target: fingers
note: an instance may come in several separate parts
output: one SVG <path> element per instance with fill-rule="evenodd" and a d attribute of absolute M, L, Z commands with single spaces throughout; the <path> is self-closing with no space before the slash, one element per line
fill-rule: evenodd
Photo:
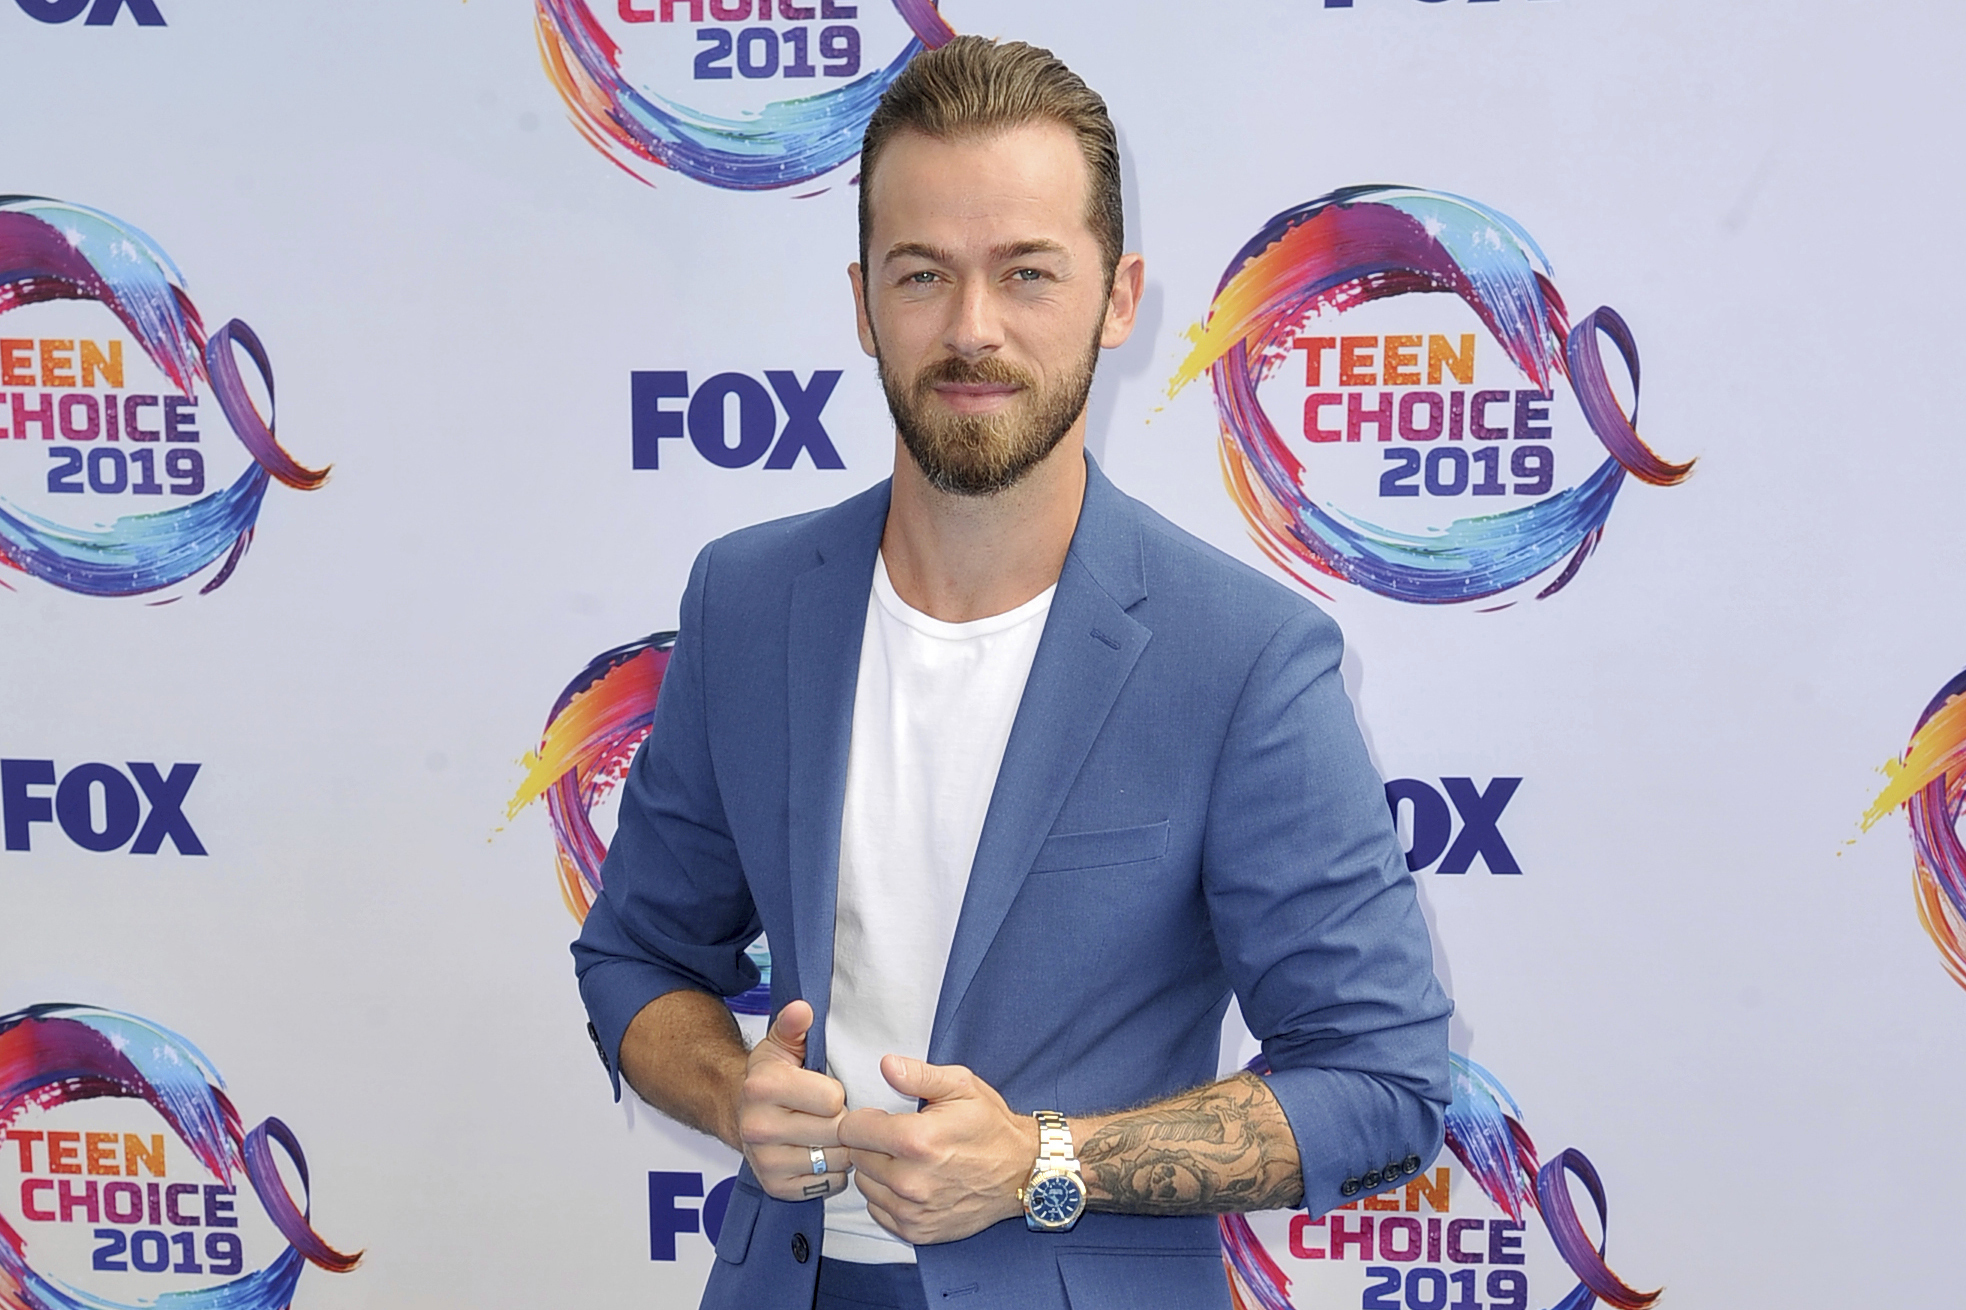
<path fill-rule="evenodd" d="M 813 1017 L 809 1003 L 794 1000 L 782 1009 L 763 1039 L 750 1053 L 740 1103 L 740 1119 L 747 1111 L 761 1108 L 786 1111 L 832 1120 L 845 1109 L 845 1095 L 841 1083 L 825 1074 L 804 1068 L 806 1039 Z M 794 1134 L 790 1126 L 782 1125 L 768 1131 L 770 1135 L 749 1140 L 837 1144 L 830 1131 L 815 1137 L 812 1125 L 800 1125 Z"/>
<path fill-rule="evenodd" d="M 969 1236 L 1010 1215 L 976 1203 L 973 1198 L 945 1196 L 927 1180 L 907 1177 L 905 1169 L 888 1181 L 866 1167 L 856 1171 L 859 1189 L 866 1200 L 870 1217 L 885 1230 L 915 1245 L 937 1244 Z M 875 1158 L 876 1166 L 891 1163 Z"/>
<path fill-rule="evenodd" d="M 855 1151 L 876 1153 L 887 1156 L 900 1156 L 910 1153 L 916 1146 L 917 1117 L 909 1115 L 893 1115 L 877 1108 L 862 1108 L 846 1112 L 835 1127 L 839 1144 Z"/>
<path fill-rule="evenodd" d="M 769 1194 L 782 1200 L 805 1200 L 828 1196 L 844 1190 L 852 1164 L 849 1152 L 838 1146 L 827 1148 L 785 1145 L 769 1145 L 746 1152 L 761 1186 Z"/>
<path fill-rule="evenodd" d="M 974 1094 L 977 1080 L 971 1070 L 959 1065 L 934 1065 L 922 1060 L 891 1054 L 883 1057 L 880 1068 L 884 1078 L 899 1094 L 931 1102 L 956 1098 Z"/>
<path fill-rule="evenodd" d="M 844 1189 L 845 1181 L 843 1176 L 827 1178 L 816 1178 L 804 1184 L 797 1198 L 787 1197 L 781 1199 L 798 1199 L 809 1200 L 822 1198 Z"/>
<path fill-rule="evenodd" d="M 841 1084 L 826 1074 L 780 1063 L 770 1057 L 754 1058 L 748 1066 L 740 1098 L 740 1117 L 748 1108 L 764 1108 L 828 1120 L 836 1119 L 845 1109 L 845 1093 Z M 815 1138 L 802 1128 L 798 1140 L 833 1144 L 832 1137 Z M 779 1141 L 793 1141 L 793 1137 L 778 1137 Z"/>
<path fill-rule="evenodd" d="M 868 1198 L 870 1215 L 887 1230 L 914 1244 L 951 1242 L 1018 1213 L 1017 1190 L 1030 1171 L 1033 1127 L 1028 1119 L 1013 1114 L 989 1084 L 962 1065 L 937 1066 L 914 1058 L 889 1055 L 882 1062 L 882 1074 L 899 1093 L 925 1101 L 919 1113 L 890 1114 L 866 1108 L 847 1111 L 838 1122 L 838 1140 L 850 1150 L 860 1190 Z"/>
<path fill-rule="evenodd" d="M 946 1228 L 951 1216 L 899 1192 L 890 1182 L 865 1169 L 857 1171 L 857 1185 L 866 1201 L 870 1217 L 887 1232 L 913 1244 L 930 1244 L 951 1239 L 955 1235 L 969 1235 Z M 905 1180 L 895 1179 L 895 1183 L 906 1186 Z"/>
<path fill-rule="evenodd" d="M 910 1240 L 904 1233 L 905 1224 L 895 1214 L 896 1199 L 890 1189 L 875 1181 L 864 1171 L 857 1176 L 861 1193 L 866 1200 L 869 1215 L 882 1229 L 904 1240 Z"/>
<path fill-rule="evenodd" d="M 802 1067 L 806 1056 L 806 1037 L 814 1017 L 810 1004 L 802 1000 L 796 1000 L 787 1004 L 772 1022 L 764 1038 L 754 1052 L 781 1059 Z"/>
<path fill-rule="evenodd" d="M 801 1000 L 786 1005 L 749 1058 L 739 1099 L 738 1126 L 742 1150 L 765 1192 L 781 1200 L 801 1200 L 825 1196 L 843 1190 L 852 1159 L 838 1140 L 838 1122 L 845 1110 L 844 1087 L 826 1074 L 804 1068 L 806 1036 L 812 1021 L 811 1007 Z"/>
<path fill-rule="evenodd" d="M 889 1179 L 881 1165 L 888 1162 L 874 1161 L 874 1170 L 858 1169 L 857 1177 L 862 1194 L 868 1199 L 870 1207 L 877 1206 L 896 1222 L 901 1222 L 897 1216 L 921 1208 L 922 1202 L 918 1199 L 904 1195 L 895 1187 L 908 1185 L 905 1180 L 899 1178 Z"/>
<path fill-rule="evenodd" d="M 748 1157 L 765 1148 L 787 1148 L 795 1154 L 810 1147 L 841 1148 L 838 1129 L 844 1106 L 844 1094 L 838 1083 L 822 1075 L 805 1071 L 791 1071 L 800 1075 L 797 1081 L 757 1075 L 748 1076 L 741 1093 L 738 1117 L 739 1139 Z"/>
<path fill-rule="evenodd" d="M 869 1199 L 867 1203 L 868 1214 L 881 1228 L 898 1237 L 902 1236 L 900 1224 L 886 1209 Z"/>

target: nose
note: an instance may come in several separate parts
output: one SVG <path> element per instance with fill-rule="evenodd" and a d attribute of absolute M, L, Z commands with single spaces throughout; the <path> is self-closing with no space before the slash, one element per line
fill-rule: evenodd
<path fill-rule="evenodd" d="M 993 352 L 1003 345 L 1002 326 L 988 278 L 973 277 L 964 279 L 953 302 L 952 318 L 947 331 L 945 345 L 953 353 L 967 359 L 975 359 Z"/>

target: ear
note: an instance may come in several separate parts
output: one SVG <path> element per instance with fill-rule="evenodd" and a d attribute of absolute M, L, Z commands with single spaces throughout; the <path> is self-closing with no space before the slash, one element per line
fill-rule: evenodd
<path fill-rule="evenodd" d="M 1144 260 L 1138 253 L 1122 255 L 1116 267 L 1100 339 L 1100 346 L 1110 349 L 1121 345 L 1130 337 L 1144 290 Z"/>
<path fill-rule="evenodd" d="M 870 357 L 877 357 L 874 333 L 872 329 L 862 266 L 857 262 L 849 265 L 847 271 L 855 303 L 857 333 L 864 353 Z"/>

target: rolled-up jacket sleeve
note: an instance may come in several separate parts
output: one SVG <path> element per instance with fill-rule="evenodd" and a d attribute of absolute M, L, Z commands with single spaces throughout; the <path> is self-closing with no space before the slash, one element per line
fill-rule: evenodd
<path fill-rule="evenodd" d="M 1430 938 L 1376 772 L 1369 761 L 1339 669 L 1342 641 L 1334 622 L 1308 610 L 1279 627 L 1253 665 L 1236 707 L 1211 791 L 1202 870 L 1218 945 L 1245 1019 L 1272 1069 L 1269 1084 L 1291 1126 L 1301 1157 L 1306 1205 L 1315 1215 L 1406 1178 L 1429 1164 L 1440 1149 L 1448 1091 L 1447 1018 L 1452 1008 L 1434 976 Z"/>
<path fill-rule="evenodd" d="M 647 1003 L 669 992 L 689 988 L 721 996 L 737 995 L 757 983 L 760 974 L 744 952 L 761 930 L 716 785 L 705 718 L 703 592 L 711 564 L 711 548 L 706 547 L 694 564 L 681 606 L 678 635 L 657 702 L 652 730 L 633 759 L 622 788 L 617 829 L 602 868 L 602 888 L 572 948 L 581 994 L 619 1100 L 619 1047 L 629 1023 Z"/>

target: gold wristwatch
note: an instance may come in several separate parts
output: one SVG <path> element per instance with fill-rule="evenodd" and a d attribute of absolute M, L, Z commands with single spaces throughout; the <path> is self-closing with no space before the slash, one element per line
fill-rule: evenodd
<path fill-rule="evenodd" d="M 1035 1232 L 1067 1232 L 1073 1227 L 1084 1212 L 1087 1194 L 1073 1146 L 1070 1129 L 1064 1116 L 1057 1111 L 1037 1111 L 1035 1117 L 1039 1130 L 1039 1151 L 1027 1184 L 1019 1190 L 1018 1197 L 1024 1208 L 1028 1228 Z"/>

